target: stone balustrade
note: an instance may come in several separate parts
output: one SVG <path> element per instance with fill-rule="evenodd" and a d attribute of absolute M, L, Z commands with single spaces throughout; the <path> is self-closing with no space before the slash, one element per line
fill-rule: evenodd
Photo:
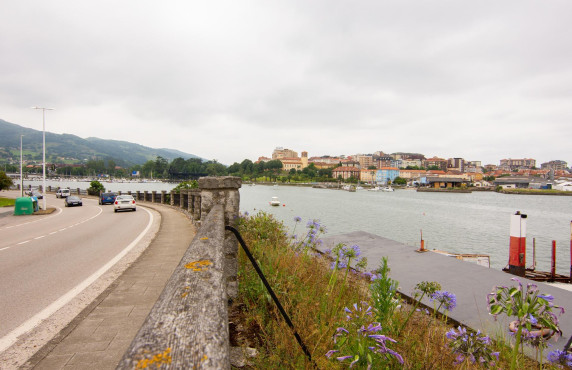
<path fill-rule="evenodd" d="M 180 209 L 199 227 L 195 237 L 153 308 L 119 364 L 118 369 L 143 368 L 150 364 L 163 368 L 184 369 L 198 368 L 211 369 L 230 368 L 230 349 L 228 323 L 228 300 L 237 297 L 238 291 L 237 273 L 238 269 L 238 244 L 233 234 L 225 230 L 226 225 L 235 226 L 238 215 L 240 179 L 235 177 L 207 177 L 199 179 L 199 189 L 182 190 L 178 193 L 137 192 L 134 196 L 140 201 L 165 204 L 168 197 L 171 206 Z"/>

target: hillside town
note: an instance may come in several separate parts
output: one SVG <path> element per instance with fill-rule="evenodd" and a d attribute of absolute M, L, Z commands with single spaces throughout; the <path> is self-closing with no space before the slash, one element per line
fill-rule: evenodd
<path fill-rule="evenodd" d="M 450 158 L 446 159 L 435 156 L 428 158 L 423 154 L 398 152 L 389 154 L 379 151 L 372 154 L 363 154 L 332 156 L 317 156 L 309 157 L 307 151 L 302 151 L 299 156 L 296 151 L 278 146 L 269 157 L 261 156 L 256 163 L 278 160 L 282 163 L 282 170 L 286 172 L 301 171 L 310 166 L 320 169 L 332 169 L 332 178 L 342 180 L 354 179 L 361 182 L 386 186 L 395 183 L 396 179 L 401 179 L 409 186 L 454 187 L 468 186 L 483 187 L 500 186 L 504 188 L 525 188 L 567 190 L 572 190 L 572 173 L 564 160 L 554 160 L 541 164 L 539 170 L 535 159 L 528 158 L 518 159 L 501 159 L 499 165 L 490 164 L 482 165 L 480 161 L 468 161 L 462 158 Z"/>

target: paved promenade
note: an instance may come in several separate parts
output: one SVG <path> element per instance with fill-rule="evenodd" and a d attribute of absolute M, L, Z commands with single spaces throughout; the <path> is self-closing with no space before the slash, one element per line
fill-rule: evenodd
<path fill-rule="evenodd" d="M 114 369 L 128 347 L 162 291 L 166 283 L 194 237 L 195 230 L 190 221 L 181 213 L 169 207 L 145 203 L 140 205 L 156 209 L 161 215 L 161 226 L 155 238 L 139 258 L 107 289 L 57 336 L 32 357 L 23 368 L 30 369 Z"/>
<path fill-rule="evenodd" d="M 502 271 L 483 267 L 473 263 L 459 260 L 432 252 L 419 253 L 415 252 L 416 248 L 372 234 L 360 231 L 324 238 L 322 249 L 331 248 L 339 243 L 344 243 L 349 246 L 357 244 L 368 259 L 368 269 L 372 270 L 379 267 L 382 257 L 387 256 L 390 269 L 390 277 L 399 282 L 399 291 L 406 295 L 411 296 L 416 284 L 423 281 L 435 281 L 441 284 L 442 289 L 455 294 L 457 299 L 457 306 L 449 315 L 452 319 L 474 329 L 479 329 L 495 338 L 497 333 L 508 337 L 506 316 L 499 316 L 499 320 L 495 322 L 493 316 L 488 314 L 487 303 L 487 296 L 492 290 L 494 286 L 512 286 L 518 284 L 510 280 L 513 276 Z M 554 347 L 545 352 L 555 349 L 563 349 L 570 340 L 572 333 L 572 292 L 540 282 L 536 282 L 523 278 L 519 278 L 523 284 L 532 283 L 537 284 L 541 292 L 554 296 L 554 304 L 565 308 L 568 312 L 558 317 L 563 335 L 556 342 L 554 338 L 548 342 Z M 434 306 L 429 300 L 423 299 L 423 303 L 430 307 Z M 508 237 L 507 239 L 507 255 L 508 253 Z"/>

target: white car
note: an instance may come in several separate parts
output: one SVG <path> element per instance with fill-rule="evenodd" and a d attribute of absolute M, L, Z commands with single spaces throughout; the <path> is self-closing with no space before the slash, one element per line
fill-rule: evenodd
<path fill-rule="evenodd" d="M 114 211 L 117 212 L 121 210 L 125 210 L 127 209 L 131 210 L 136 211 L 136 202 L 132 195 L 118 195 L 115 200 L 114 205 Z"/>
<path fill-rule="evenodd" d="M 58 189 L 56 193 L 56 198 L 67 198 L 70 194 L 70 189 Z"/>

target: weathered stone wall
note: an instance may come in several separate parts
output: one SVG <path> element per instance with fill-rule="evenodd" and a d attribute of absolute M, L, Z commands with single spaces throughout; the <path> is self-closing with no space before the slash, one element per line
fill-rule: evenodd
<path fill-rule="evenodd" d="M 241 182 L 239 178 L 231 177 L 208 177 L 199 179 L 199 189 L 181 190 L 179 194 L 170 192 L 170 205 L 184 213 L 199 227 L 198 232 L 142 327 L 118 366 L 118 369 L 131 369 L 143 366 L 154 359 L 168 359 L 168 363 L 161 363 L 161 368 L 170 369 L 190 369 L 194 368 L 215 369 L 230 369 L 230 348 L 228 326 L 228 299 L 237 297 L 238 291 L 237 273 L 238 269 L 238 242 L 233 234 L 225 230 L 226 224 L 235 227 L 238 218 Z M 147 198 L 146 194 L 141 196 L 148 201 L 156 200 L 155 196 Z M 161 204 L 165 202 L 165 194 L 160 194 Z"/>
<path fill-rule="evenodd" d="M 224 220 L 224 206 L 219 204 L 213 206 L 181 261 L 130 347 L 116 369 L 125 369 L 146 368 L 142 365 L 152 362 L 152 368 L 177 369 L 230 369 L 228 318 L 228 298 L 226 293 L 225 268 L 225 258 L 224 251 L 221 247 L 225 239 Z"/>

